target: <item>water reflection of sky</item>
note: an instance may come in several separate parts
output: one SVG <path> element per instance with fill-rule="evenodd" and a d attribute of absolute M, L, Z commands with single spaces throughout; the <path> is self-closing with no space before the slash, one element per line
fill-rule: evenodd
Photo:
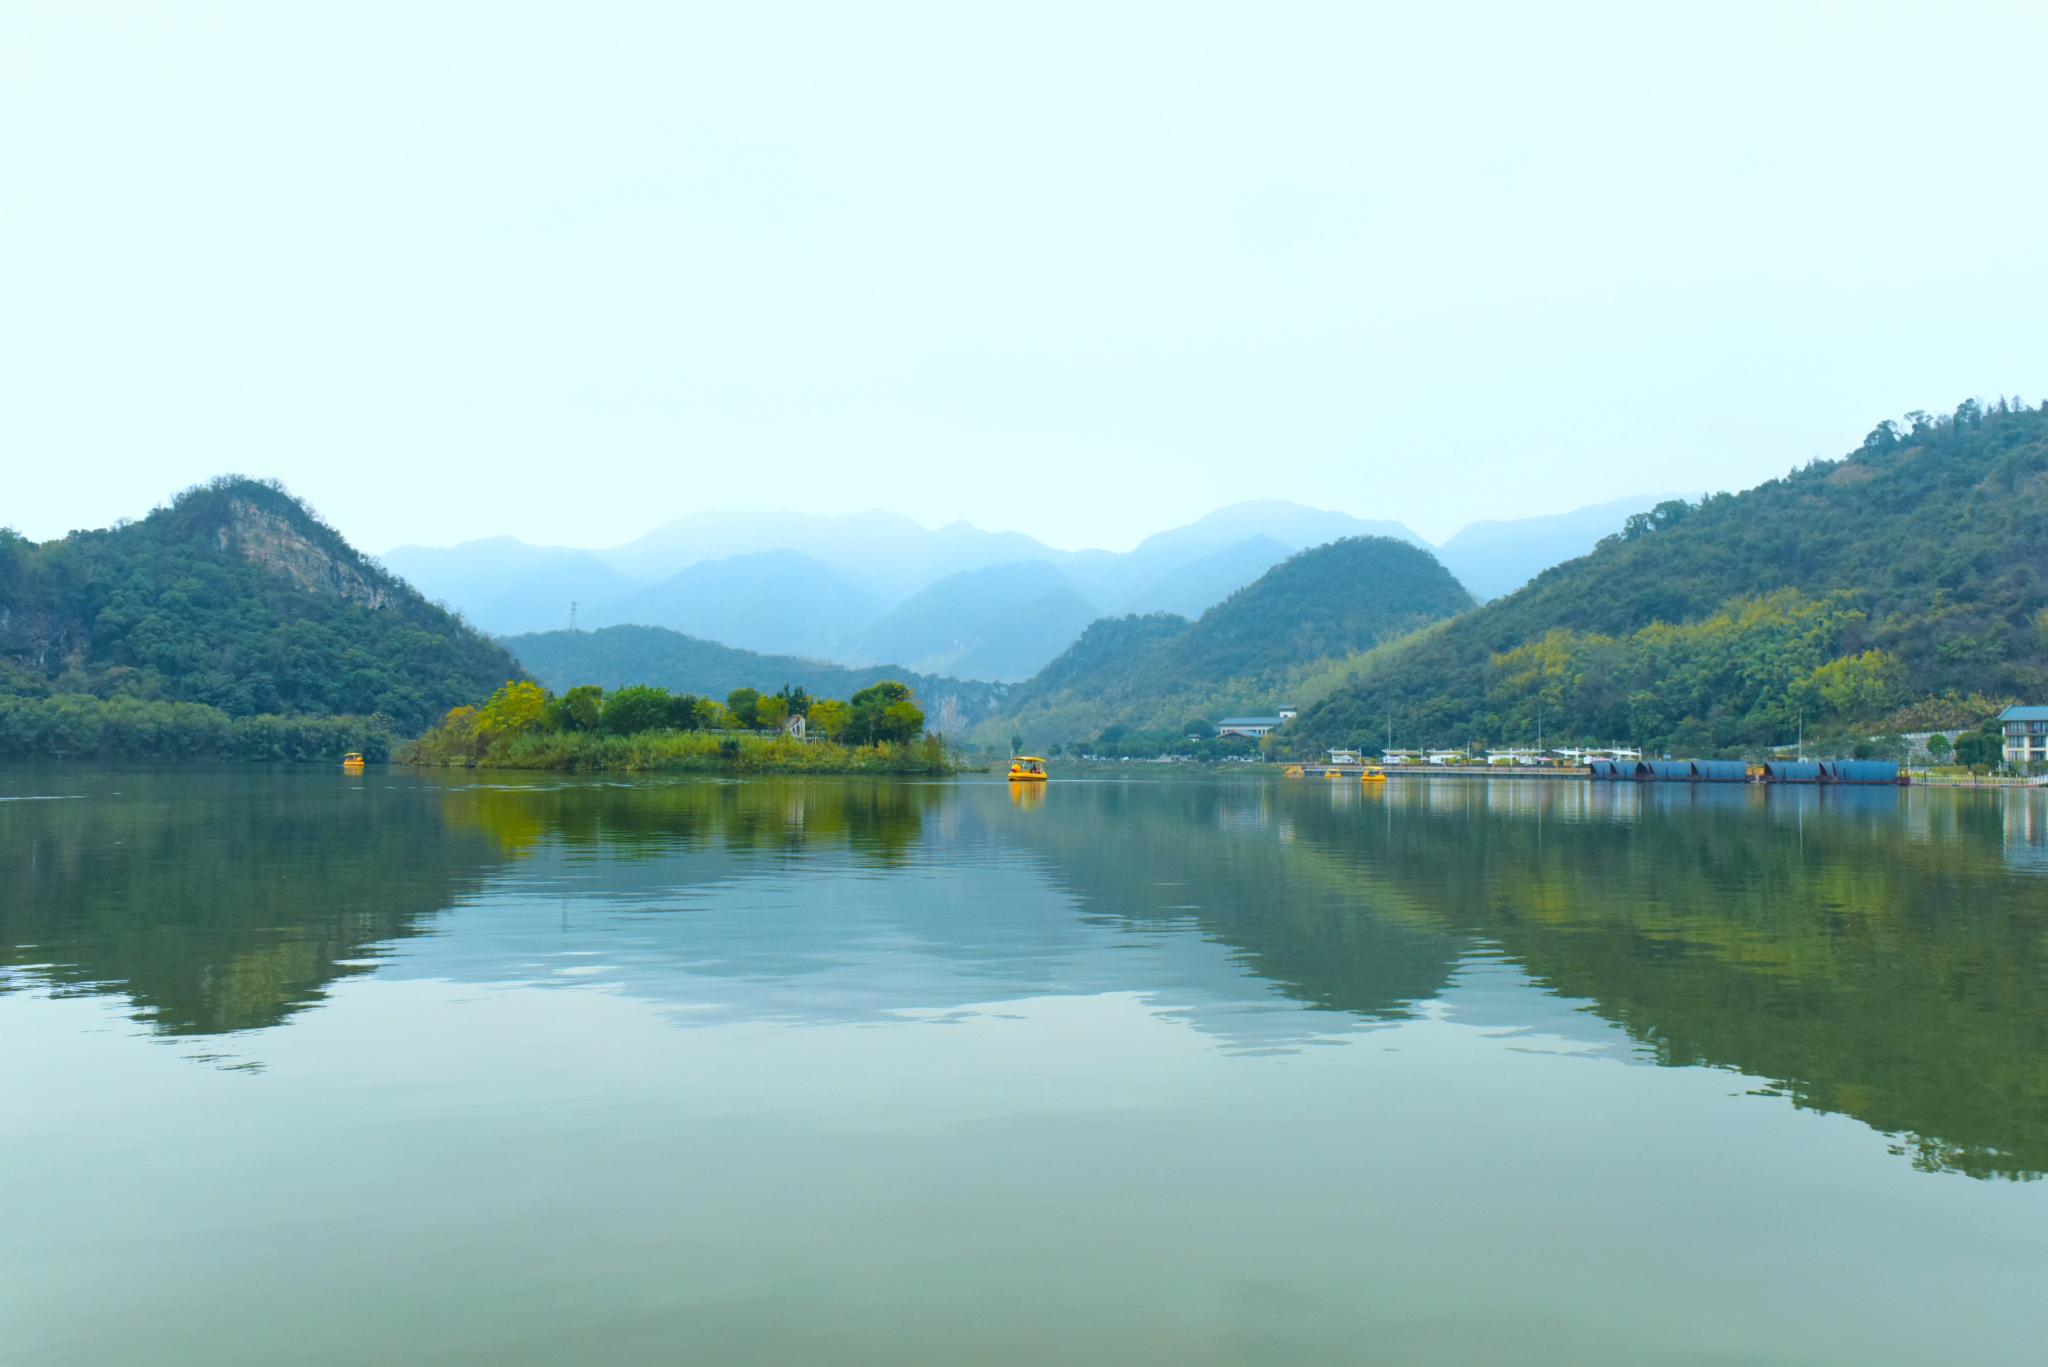
<path fill-rule="evenodd" d="M 434 934 L 392 945 L 379 970 L 387 976 L 615 990 L 675 1008 L 680 1025 L 768 1021 L 808 1024 L 912 1022 L 1015 998 L 1137 992 L 1156 1009 L 1240 1049 L 1283 1047 L 1359 1029 L 1365 1022 L 1338 1012 L 1305 1015 L 1299 1003 L 1234 959 L 1230 948 L 1204 936 L 1192 916 L 1131 923 L 1092 914 L 1025 853 L 981 848 L 971 860 L 930 858 L 881 874 L 841 851 L 809 853 L 801 861 L 714 849 L 654 858 L 543 848 L 448 913 Z"/>

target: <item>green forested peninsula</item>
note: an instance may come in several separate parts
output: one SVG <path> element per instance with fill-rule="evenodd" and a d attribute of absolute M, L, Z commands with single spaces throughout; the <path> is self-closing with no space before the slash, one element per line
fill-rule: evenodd
<path fill-rule="evenodd" d="M 390 732 L 414 733 L 455 704 L 480 698 L 519 668 L 507 653 L 353 550 L 336 532 L 274 484 L 229 477 L 188 491 L 141 521 L 39 544 L 0 531 L 0 756 L 75 755 L 330 758 L 344 748 L 375 748 Z"/>
<path fill-rule="evenodd" d="M 1344 684 L 1290 727 L 1289 746 L 1300 755 L 1328 745 L 1377 743 L 1390 724 L 1403 743 L 1502 742 L 1534 738 L 1610 740 L 1700 754 L 1749 750 L 1816 732 L 1975 726 L 2003 698 L 2048 696 L 2048 412 L 2003 400 L 1988 408 L 1969 401 L 1948 418 L 1919 413 L 1879 425 L 1846 459 L 1817 462 L 1748 492 L 1666 503 L 1635 517 L 1588 556 L 1551 569 L 1517 593 L 1367 655 Z"/>
<path fill-rule="evenodd" d="M 548 770 L 942 774 L 956 769 L 942 738 L 925 733 L 925 715 L 907 685 L 886 679 L 854 692 L 849 700 L 815 698 L 787 684 L 775 695 L 742 686 L 720 701 L 649 686 L 631 686 L 608 693 L 596 685 L 581 685 L 558 695 L 531 681 L 508 681 L 480 707 L 457 707 L 423 737 L 400 748 L 395 756 L 402 764 Z"/>
<path fill-rule="evenodd" d="M 1298 553 L 1194 620 L 1161 613 L 1094 622 L 1073 646 L 1012 692 L 998 719 L 982 728 L 988 738 L 1014 730 L 1032 745 L 1109 743 L 1156 732 L 1158 741 L 1177 740 L 1230 712 L 1267 711 L 1314 688 L 1319 670 L 1470 607 L 1474 600 L 1426 550 L 1388 537 L 1347 538 Z"/>

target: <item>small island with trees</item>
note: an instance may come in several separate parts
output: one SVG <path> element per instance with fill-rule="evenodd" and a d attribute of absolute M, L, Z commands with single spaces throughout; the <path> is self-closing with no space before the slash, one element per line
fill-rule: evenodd
<path fill-rule="evenodd" d="M 607 693 L 595 685 L 578 686 L 556 695 L 534 681 L 507 681 L 482 706 L 456 706 L 427 734 L 398 748 L 392 757 L 402 764 L 540 770 L 649 772 L 951 774 L 959 767 L 942 738 L 925 730 L 925 715 L 906 684 L 887 679 L 858 690 L 847 700 L 816 698 L 788 684 L 772 695 L 744 686 L 720 701 L 650 686 L 631 686 Z"/>

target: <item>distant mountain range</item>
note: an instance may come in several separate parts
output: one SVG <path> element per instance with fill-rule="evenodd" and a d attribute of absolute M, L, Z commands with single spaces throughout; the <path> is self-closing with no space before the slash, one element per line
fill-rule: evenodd
<path fill-rule="evenodd" d="M 1049 662 L 1098 618 L 1156 611 L 1196 617 L 1298 551 L 1346 537 L 1378 536 L 1427 548 L 1428 543 L 1401 524 L 1270 500 L 1236 504 L 1148 538 L 1128 552 L 1059 550 L 1020 533 L 984 531 L 962 522 L 928 530 L 899 515 L 874 512 L 833 516 L 705 512 L 676 520 L 622 546 L 601 550 L 535 546 L 505 536 L 444 548 L 401 546 L 382 557 L 387 567 L 484 630 L 507 636 L 568 627 L 572 602 L 578 626 L 650 625 L 746 650 L 860 666 L 887 663 L 926 674 L 997 681 L 1023 681 Z M 1547 518 L 1476 524 L 1444 544 L 1440 558 L 1482 599 L 1507 591 L 1553 564 L 1591 550 L 1593 542 L 1657 500 L 1645 496 Z"/>

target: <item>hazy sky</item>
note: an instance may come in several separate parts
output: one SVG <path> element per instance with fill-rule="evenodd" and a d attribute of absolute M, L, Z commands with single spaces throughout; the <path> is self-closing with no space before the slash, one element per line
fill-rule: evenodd
<path fill-rule="evenodd" d="M 605 545 L 697 508 L 885 509 L 1031 532 L 1059 545 L 1120 545 L 1226 502 L 1265 495 L 1403 520 L 1425 534 L 1647 490 L 1741 487 L 1854 444 L 1877 418 L 1980 394 L 2048 392 L 2048 4 L 1030 4 L 149 4 L 0 0 L 0 520 L 39 537 L 142 513 L 181 486 L 225 470 L 280 477 L 366 549 L 494 535 Z"/>

